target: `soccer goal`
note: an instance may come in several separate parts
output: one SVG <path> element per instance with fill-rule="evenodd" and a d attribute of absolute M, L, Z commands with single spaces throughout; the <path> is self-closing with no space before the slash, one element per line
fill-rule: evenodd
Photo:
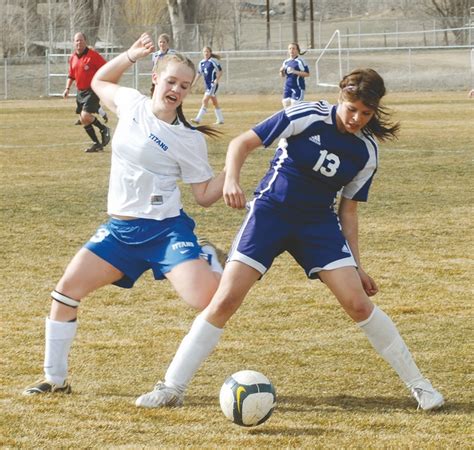
<path fill-rule="evenodd" d="M 315 62 L 316 82 L 318 86 L 331 87 L 338 87 L 339 82 L 342 78 L 342 66 L 341 45 L 340 30 L 335 30 L 330 39 Z"/>

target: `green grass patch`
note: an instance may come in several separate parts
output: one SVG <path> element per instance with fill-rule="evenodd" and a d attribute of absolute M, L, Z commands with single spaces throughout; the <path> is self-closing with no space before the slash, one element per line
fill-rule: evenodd
<path fill-rule="evenodd" d="M 134 400 L 163 376 L 169 362 L 196 313 L 183 304 L 167 282 L 156 282 L 148 272 L 131 291 L 108 286 L 90 295 L 81 305 L 79 331 L 69 359 L 73 395 L 60 397 L 24 398 L 21 389 L 42 376 L 44 321 L 50 306 L 49 294 L 72 256 L 106 218 L 106 202 L 111 147 L 102 154 L 84 154 L 88 139 L 82 128 L 74 125 L 74 101 L 54 100 L 1 102 L 0 143 L 2 189 L 0 207 L 2 254 L 0 345 L 2 349 L 0 447 L 9 448 L 472 448 L 472 309 L 474 264 L 472 259 L 473 147 L 474 100 L 467 100 L 465 92 L 389 94 L 387 102 L 403 125 L 400 140 L 380 146 L 380 166 L 367 204 L 360 207 L 360 245 L 364 266 L 379 284 L 380 292 L 373 300 L 393 317 L 424 374 L 446 395 L 446 407 L 437 413 L 421 413 L 403 385 L 346 315 L 322 283 L 308 280 L 288 255 L 283 255 L 253 290 L 227 326 L 221 342 L 191 383 L 184 408 L 154 411 L 135 408 Z M 247 430 L 228 423 L 220 411 L 218 397 L 220 386 L 231 373 L 244 369 L 260 370 L 277 386 L 278 406 L 270 420 L 260 427 Z M 279 96 L 221 96 L 220 100 L 225 116 L 224 137 L 209 141 L 209 156 L 216 173 L 223 167 L 228 141 L 281 107 Z M 194 204 L 188 187 L 183 187 L 184 208 L 197 222 L 197 233 L 228 249 L 245 213 L 226 208 L 222 201 L 207 210 Z M 244 166 L 242 181 L 249 199 L 259 178 L 265 173 L 273 149 L 255 151 Z M 185 113 L 190 119 L 200 106 L 200 96 L 194 95 L 186 102 Z M 213 123 L 212 107 L 205 119 Z"/>

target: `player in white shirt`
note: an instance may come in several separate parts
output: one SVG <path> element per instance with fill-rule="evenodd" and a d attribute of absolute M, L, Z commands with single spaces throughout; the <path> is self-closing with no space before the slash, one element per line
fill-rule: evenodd
<path fill-rule="evenodd" d="M 72 389 L 67 381 L 69 351 L 77 330 L 77 309 L 82 299 L 100 287 L 111 284 L 130 289 L 143 272 L 151 269 L 156 280 L 168 279 L 182 299 L 197 310 L 202 310 L 209 302 L 217 288 L 222 271 L 215 249 L 208 244 L 201 247 L 193 231 L 195 223 L 183 210 L 178 182 L 189 184 L 196 202 L 203 207 L 209 207 L 222 196 L 224 172 L 215 177 L 208 162 L 207 147 L 204 134 L 217 135 L 217 131 L 205 126 L 195 128 L 187 122 L 182 110 L 182 103 L 189 92 L 195 75 L 194 64 L 181 54 L 168 55 L 155 67 L 152 77 L 155 88 L 151 99 L 132 89 L 119 86 L 118 82 L 125 71 L 139 59 L 149 56 L 155 50 L 151 37 L 145 32 L 129 49 L 100 68 L 92 81 L 92 86 L 103 104 L 118 115 L 119 119 L 112 143 L 112 157 L 108 198 L 109 221 L 99 227 L 95 234 L 73 258 L 51 295 L 53 300 L 50 315 L 46 320 L 46 338 L 44 368 L 44 379 L 26 388 L 23 394 L 70 393 Z"/>
<path fill-rule="evenodd" d="M 391 365 L 417 401 L 420 409 L 428 410 L 443 406 L 444 398 L 420 372 L 408 348 L 390 317 L 372 303 L 370 297 L 378 292 L 377 284 L 362 268 L 359 254 L 357 203 L 366 201 L 373 177 L 377 168 L 377 138 L 383 140 L 396 137 L 399 125 L 390 121 L 388 113 L 380 103 L 386 91 L 383 79 L 373 69 L 358 69 L 345 76 L 340 83 L 339 104 L 331 105 L 327 102 L 302 102 L 278 112 L 231 141 L 226 158 L 226 177 L 224 187 L 224 201 L 232 208 L 245 208 L 247 201 L 239 182 L 240 172 L 248 156 L 259 147 L 279 143 L 269 169 L 260 182 L 245 218 L 232 246 L 220 285 L 211 302 L 196 319 L 181 344 L 165 375 L 164 383 L 159 383 L 154 390 L 139 397 L 136 402 L 137 406 L 150 408 L 182 404 L 185 390 L 195 372 L 217 344 L 227 322 L 238 309 L 250 289 L 270 268 L 275 258 L 285 251 L 291 254 L 310 279 L 320 279 L 332 292 L 345 311 L 364 333 L 377 352 Z M 334 206 L 339 191 L 341 196 L 337 212 Z"/>

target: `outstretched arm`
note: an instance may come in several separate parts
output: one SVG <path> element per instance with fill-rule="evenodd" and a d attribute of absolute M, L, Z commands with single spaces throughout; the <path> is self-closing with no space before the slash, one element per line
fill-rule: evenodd
<path fill-rule="evenodd" d="M 243 209 L 246 205 L 246 200 L 245 195 L 240 185 L 240 173 L 247 156 L 258 147 L 262 145 L 262 141 L 253 130 L 249 130 L 240 135 L 232 140 L 229 145 L 226 158 L 226 173 L 223 191 L 224 200 L 227 206 L 237 209 Z"/>
<path fill-rule="evenodd" d="M 116 112 L 116 108 L 114 100 L 116 91 L 119 87 L 118 83 L 121 77 L 126 70 L 139 59 L 149 56 L 155 49 L 151 36 L 147 33 L 143 33 L 137 41 L 125 52 L 119 55 L 101 67 L 94 76 L 91 86 L 94 91 L 99 97 L 101 102 L 114 112 Z"/>
<path fill-rule="evenodd" d="M 350 248 L 358 266 L 358 272 L 362 282 L 363 287 L 368 296 L 373 296 L 378 292 L 378 288 L 375 282 L 362 268 L 360 258 L 358 243 L 358 219 L 357 206 L 359 202 L 342 197 L 340 203 L 338 212 L 343 234 L 349 244 Z"/>

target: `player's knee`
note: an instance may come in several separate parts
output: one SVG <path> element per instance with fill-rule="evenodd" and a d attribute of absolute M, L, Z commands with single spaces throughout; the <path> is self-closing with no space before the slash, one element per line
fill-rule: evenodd
<path fill-rule="evenodd" d="M 55 301 L 65 306 L 71 308 L 76 309 L 78 308 L 80 304 L 80 300 L 77 300 L 54 289 L 51 293 L 51 298 Z"/>
<path fill-rule="evenodd" d="M 238 309 L 242 303 L 243 300 L 240 296 L 226 295 L 224 296 L 218 296 L 211 304 L 208 309 L 214 317 L 218 317 L 227 321 Z"/>
<path fill-rule="evenodd" d="M 359 322 L 367 319 L 370 315 L 373 309 L 373 305 L 371 301 L 365 296 L 355 296 L 347 300 L 343 304 L 344 308 L 348 314 L 354 321 Z"/>

